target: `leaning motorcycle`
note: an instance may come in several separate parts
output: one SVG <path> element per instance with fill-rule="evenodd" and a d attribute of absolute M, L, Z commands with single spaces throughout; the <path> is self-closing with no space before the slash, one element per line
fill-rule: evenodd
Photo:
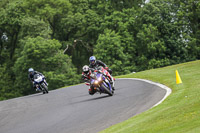
<path fill-rule="evenodd" d="M 107 73 L 107 70 L 102 67 L 99 68 L 92 73 L 91 72 L 91 76 L 90 74 L 91 78 L 90 82 L 91 88 L 92 88 L 101 94 L 102 93 L 108 94 L 108 95 L 112 96 L 114 94 L 114 90 L 112 89 L 112 85 L 110 84 L 110 80 L 108 76 L 107 75 L 108 71 Z"/>
<path fill-rule="evenodd" d="M 45 80 L 44 76 L 40 75 L 41 74 L 38 74 L 34 75 L 34 84 L 36 85 L 36 89 L 37 87 L 41 92 L 42 90 L 43 94 L 48 93 L 48 89 L 46 80 Z"/>

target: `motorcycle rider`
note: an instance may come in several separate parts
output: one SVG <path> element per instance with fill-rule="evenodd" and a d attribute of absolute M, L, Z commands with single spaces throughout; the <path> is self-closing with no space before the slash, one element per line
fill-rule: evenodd
<path fill-rule="evenodd" d="M 101 66 L 105 68 L 109 73 L 110 82 L 112 86 L 113 90 L 115 90 L 114 87 L 114 81 L 115 79 L 111 76 L 112 72 L 112 70 L 108 68 L 106 64 L 99 60 L 98 59 L 97 61 L 95 56 L 91 56 L 89 59 L 90 64 L 89 67 L 90 68 L 96 69 L 98 66 Z"/>
<path fill-rule="evenodd" d="M 91 86 L 90 85 L 90 81 L 91 77 L 90 76 L 93 71 L 93 69 L 90 69 L 88 65 L 84 65 L 86 66 L 83 66 L 82 71 L 83 69 L 82 75 L 82 79 L 85 81 L 86 85 L 90 86 L 88 91 L 90 95 L 92 95 L 97 91 L 93 89 L 95 88 Z"/>
<path fill-rule="evenodd" d="M 44 77 L 45 79 L 45 76 L 41 73 L 37 71 L 33 71 L 35 70 L 33 68 L 29 68 L 28 71 L 29 74 L 28 75 L 29 80 L 32 82 L 34 90 L 35 89 L 37 90 L 35 91 L 40 91 L 40 89 L 38 88 L 36 88 L 36 86 L 34 82 L 34 75 L 37 74 L 38 74 Z M 44 82 L 48 85 L 46 81 Z"/>
<path fill-rule="evenodd" d="M 98 66 L 102 66 L 103 67 L 112 75 L 112 70 L 110 69 L 108 69 L 107 65 L 101 61 L 100 60 L 96 60 L 96 57 L 95 56 L 91 56 L 89 59 L 90 65 L 89 63 L 89 68 L 94 68 L 95 70 Z"/>

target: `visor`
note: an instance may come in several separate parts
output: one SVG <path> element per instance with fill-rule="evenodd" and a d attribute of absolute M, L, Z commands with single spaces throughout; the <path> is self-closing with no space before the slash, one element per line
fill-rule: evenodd
<path fill-rule="evenodd" d="M 90 71 L 84 71 L 85 75 L 86 74 Z"/>
<path fill-rule="evenodd" d="M 91 60 L 91 64 L 95 64 L 95 60 Z"/>

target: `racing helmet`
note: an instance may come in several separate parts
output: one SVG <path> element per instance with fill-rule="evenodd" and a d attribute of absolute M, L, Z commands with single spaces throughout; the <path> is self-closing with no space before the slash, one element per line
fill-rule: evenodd
<path fill-rule="evenodd" d="M 89 61 L 93 66 L 96 62 L 96 57 L 95 56 L 91 56 L 89 59 Z"/>
<path fill-rule="evenodd" d="M 29 68 L 28 71 L 32 76 L 34 72 L 34 69 L 33 68 Z"/>
<path fill-rule="evenodd" d="M 82 66 L 84 67 L 82 68 L 84 73 L 88 75 L 89 71 L 89 66 L 88 65 L 84 65 L 86 66 Z"/>

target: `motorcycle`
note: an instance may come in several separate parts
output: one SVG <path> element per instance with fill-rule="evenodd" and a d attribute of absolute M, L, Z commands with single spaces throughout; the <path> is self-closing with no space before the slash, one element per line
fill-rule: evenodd
<path fill-rule="evenodd" d="M 93 73 L 92 72 L 90 76 L 91 76 L 90 82 L 91 88 L 92 88 L 101 94 L 102 93 L 109 94 L 107 95 L 113 96 L 114 92 L 113 88 L 112 90 L 112 85 L 110 84 L 110 80 L 111 80 L 108 75 L 108 71 L 102 67 L 97 68 Z"/>
<path fill-rule="evenodd" d="M 41 92 L 42 90 L 43 94 L 48 93 L 48 86 L 47 88 L 48 85 L 44 77 L 45 76 L 39 75 L 41 74 L 37 74 L 35 75 L 34 76 L 34 84 L 36 85 L 36 89 L 37 87 Z"/>

